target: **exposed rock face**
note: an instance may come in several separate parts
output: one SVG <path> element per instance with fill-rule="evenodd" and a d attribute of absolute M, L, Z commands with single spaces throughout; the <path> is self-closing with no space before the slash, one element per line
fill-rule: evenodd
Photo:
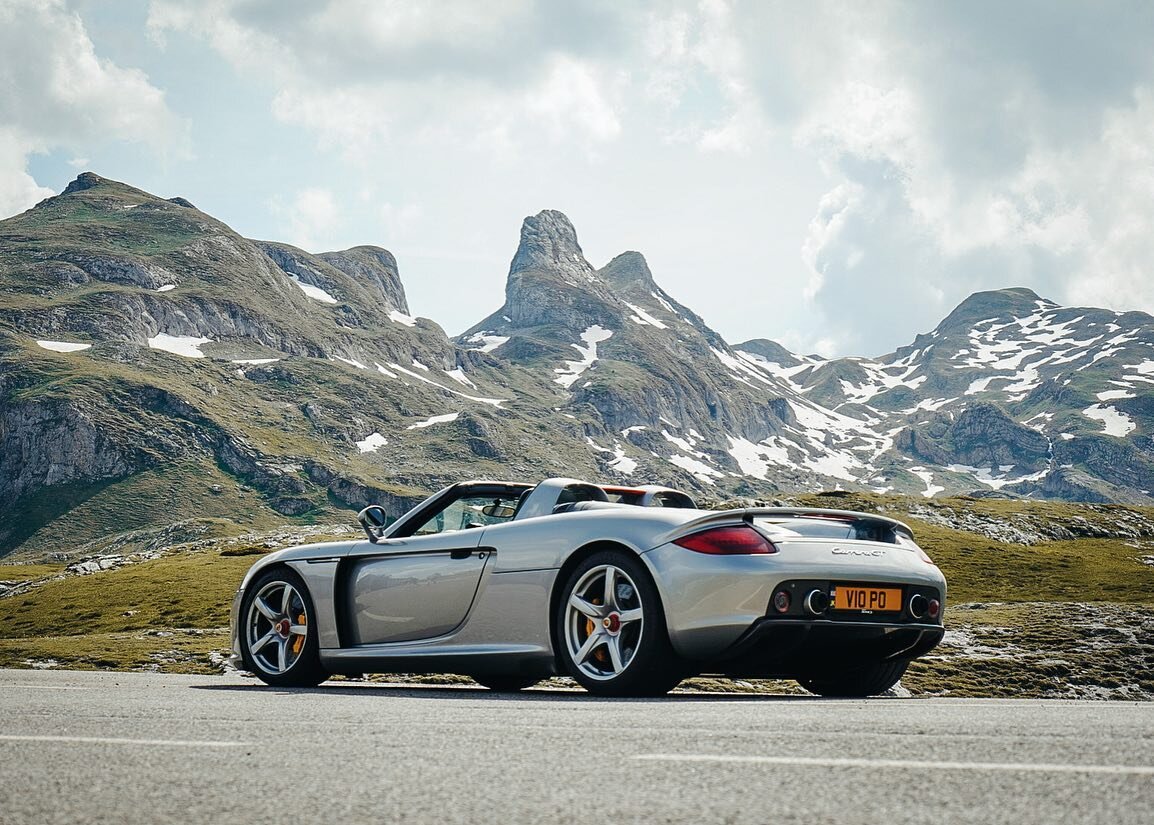
<path fill-rule="evenodd" d="M 404 289 L 399 276 L 396 260 L 389 251 L 373 246 L 358 246 L 344 251 L 320 253 L 317 257 L 356 280 L 372 286 L 382 299 L 384 310 L 395 309 L 407 315 L 410 313 Z"/>
<path fill-rule="evenodd" d="M 70 252 L 61 257 L 63 261 L 73 264 L 91 278 L 103 281 L 154 290 L 158 289 L 168 283 L 173 283 L 176 279 L 173 273 L 161 266 L 144 261 L 133 260 L 121 254 L 116 256 L 78 252 Z"/>
<path fill-rule="evenodd" d="M 578 332 L 605 319 L 606 310 L 614 314 L 612 294 L 584 257 L 573 228 L 567 217 L 559 212 L 547 210 L 524 220 L 520 243 L 511 265 L 506 287 L 506 301 L 502 308 L 469 332 L 485 329 L 512 330 L 542 326 L 562 327 L 572 332 Z"/>
<path fill-rule="evenodd" d="M 105 179 L 91 172 L 82 172 L 77 178 L 67 185 L 61 194 L 67 195 L 93 188 L 107 182 Z"/>
<path fill-rule="evenodd" d="M 586 282 L 594 282 L 594 270 L 585 259 L 572 224 L 564 214 L 553 210 L 544 210 L 535 216 L 527 217 L 522 224 L 520 243 L 510 266 L 510 284 L 521 272 L 536 270 L 546 270 L 557 274 L 561 280 L 572 285 L 580 285 Z"/>
<path fill-rule="evenodd" d="M 35 489 L 77 482 L 90 482 L 120 478 L 144 466 L 143 456 L 113 442 L 77 403 L 59 399 L 30 400 L 22 403 L 7 403 L 0 398 L 0 501 L 14 502 Z"/>
<path fill-rule="evenodd" d="M 263 242 L 257 245 L 282 271 L 306 284 L 319 288 L 330 293 L 337 291 L 337 283 L 330 277 L 326 277 L 326 271 L 310 262 L 311 255 L 286 244 Z"/>
<path fill-rule="evenodd" d="M 980 468 L 996 469 L 1001 466 L 1011 465 L 1022 470 L 1022 474 L 1033 473 L 1048 467 L 1050 460 L 1050 442 L 1044 434 L 1019 424 L 991 403 L 976 403 L 964 408 L 957 416 L 939 414 L 915 428 L 907 428 L 898 435 L 895 445 L 917 458 L 939 465 L 965 465 Z"/>

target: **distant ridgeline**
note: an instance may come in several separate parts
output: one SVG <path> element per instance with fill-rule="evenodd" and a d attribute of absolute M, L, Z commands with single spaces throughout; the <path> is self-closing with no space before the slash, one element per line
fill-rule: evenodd
<path fill-rule="evenodd" d="M 85 172 L 62 193 L 0 224 L 0 554 L 95 542 L 110 532 L 141 531 L 140 545 L 155 531 L 192 537 L 281 524 L 345 518 L 335 512 L 375 502 L 397 511 L 437 486 L 465 477 L 530 478 L 557 475 L 685 487 L 705 498 L 752 497 L 835 488 L 922 494 L 976 494 L 1154 505 L 1154 319 L 1145 313 L 1062 307 L 1021 288 L 979 293 L 968 298 L 931 332 L 884 358 L 825 359 L 791 353 L 769 339 L 730 344 L 659 287 L 641 254 L 626 251 L 598 270 L 586 261 L 568 218 L 551 210 L 526 219 L 508 276 L 505 305 L 454 340 L 432 320 L 411 317 L 394 257 L 370 246 L 314 255 L 287 245 L 246 239 L 181 198 L 165 199 Z"/>

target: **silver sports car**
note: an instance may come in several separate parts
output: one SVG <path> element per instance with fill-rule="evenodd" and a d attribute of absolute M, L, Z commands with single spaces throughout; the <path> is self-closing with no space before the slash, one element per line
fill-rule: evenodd
<path fill-rule="evenodd" d="M 494 690 L 517 691 L 554 674 L 569 675 L 590 692 L 607 695 L 652 695 L 666 692 L 689 675 L 794 678 L 810 691 L 831 696 L 863 696 L 884 692 L 898 681 L 912 659 L 934 648 L 942 638 L 946 580 L 903 523 L 880 515 L 799 507 L 703 511 L 684 493 L 661 487 L 614 487 L 555 477 L 538 483 L 473 481 L 449 485 L 392 523 L 380 507 L 368 507 L 359 516 L 367 539 L 293 547 L 262 557 L 247 573 L 234 599 L 232 616 L 235 662 L 271 685 L 314 686 L 333 674 L 392 673 L 461 673 Z"/>

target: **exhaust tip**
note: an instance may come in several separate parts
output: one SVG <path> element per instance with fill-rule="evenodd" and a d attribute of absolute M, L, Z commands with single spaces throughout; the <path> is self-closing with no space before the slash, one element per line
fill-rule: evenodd
<path fill-rule="evenodd" d="M 924 595 L 916 594 L 910 598 L 908 606 L 909 612 L 912 617 L 919 620 L 928 614 L 930 607 L 929 602 Z"/>
<path fill-rule="evenodd" d="M 807 612 L 812 615 L 819 615 L 823 614 L 828 610 L 830 602 L 828 593 L 819 589 L 814 589 L 808 593 L 804 601 L 804 607 Z"/>

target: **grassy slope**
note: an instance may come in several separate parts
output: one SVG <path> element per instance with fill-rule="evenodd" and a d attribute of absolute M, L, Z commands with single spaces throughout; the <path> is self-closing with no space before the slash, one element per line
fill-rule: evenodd
<path fill-rule="evenodd" d="M 1154 697 L 1154 566 L 1141 562 L 1154 551 L 1154 538 L 1074 538 L 1028 545 L 1002 543 L 971 532 L 933 525 L 906 516 L 926 549 L 944 570 L 951 585 L 947 642 L 931 656 L 913 665 L 902 683 L 916 694 L 1023 696 L 1077 696 Z M 110 571 L 58 579 L 59 566 L 0 566 L 0 582 L 37 579 L 44 583 L 0 599 L 0 666 L 22 666 L 49 659 L 69 667 L 217 671 L 211 652 L 227 648 L 227 610 L 233 591 L 252 559 L 245 556 L 277 542 L 243 539 L 207 540 L 168 550 L 162 557 Z M 1105 529 L 1139 516 L 1154 521 L 1154 512 L 1131 509 L 956 499 L 934 503 L 957 513 L 1011 518 L 1025 514 L 1045 525 Z M 805 503 L 883 509 L 900 516 L 925 504 L 913 499 L 872 497 L 838 501 L 804 496 Z"/>

